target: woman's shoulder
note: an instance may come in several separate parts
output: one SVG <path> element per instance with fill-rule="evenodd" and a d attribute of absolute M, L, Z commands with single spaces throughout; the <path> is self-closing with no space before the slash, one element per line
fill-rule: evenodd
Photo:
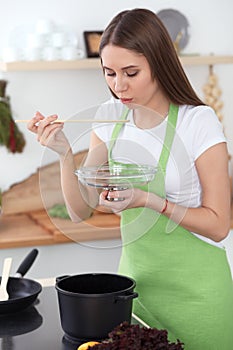
<path fill-rule="evenodd" d="M 221 123 L 218 118 L 214 110 L 210 106 L 204 105 L 195 106 L 187 105 L 183 105 L 179 107 L 178 121 L 178 125 L 182 126 L 186 128 L 202 127 L 207 126 L 211 127 L 212 126 L 222 127 Z"/>
<path fill-rule="evenodd" d="M 215 112 L 211 107 L 202 105 L 204 106 L 180 106 L 177 126 L 177 130 L 179 135 L 186 145 L 190 145 L 189 146 L 190 151 L 195 159 L 203 152 L 208 148 L 218 143 L 226 141 L 223 130 L 223 126 L 219 120 Z"/>
<path fill-rule="evenodd" d="M 180 115 L 184 118 L 193 117 L 193 118 L 201 116 L 212 116 L 216 117 L 216 114 L 214 110 L 210 106 L 206 105 L 200 105 L 196 106 L 190 105 L 182 105 L 180 106 L 179 107 L 179 115 Z"/>

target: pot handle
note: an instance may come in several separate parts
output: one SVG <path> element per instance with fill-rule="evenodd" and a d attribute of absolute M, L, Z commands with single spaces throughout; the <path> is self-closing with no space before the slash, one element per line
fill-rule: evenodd
<path fill-rule="evenodd" d="M 133 299 L 138 297 L 138 293 L 134 292 L 131 293 L 123 295 L 119 295 L 115 297 L 115 300 L 118 301 L 126 301 L 130 299 Z"/>
<path fill-rule="evenodd" d="M 56 283 L 57 283 L 64 279 L 68 277 L 70 277 L 70 275 L 64 275 L 56 277 L 56 281 L 55 279 Z"/>

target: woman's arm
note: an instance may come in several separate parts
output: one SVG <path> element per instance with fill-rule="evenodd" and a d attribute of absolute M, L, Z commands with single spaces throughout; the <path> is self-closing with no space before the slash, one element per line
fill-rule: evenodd
<path fill-rule="evenodd" d="M 57 116 L 53 115 L 46 118 L 38 112 L 35 116 L 28 124 L 28 129 L 37 135 L 37 139 L 40 144 L 49 148 L 56 152 L 59 155 L 60 161 L 61 183 L 64 200 L 68 211 L 72 221 L 79 222 L 85 219 L 91 215 L 94 208 L 98 202 L 98 195 L 97 191 L 88 189 L 80 184 L 76 175 L 75 174 L 76 167 L 74 157 L 69 143 L 62 130 L 63 128 L 63 123 L 55 123 Z M 107 152 L 105 144 L 98 138 L 94 132 L 92 132 L 89 150 L 85 163 L 86 166 L 98 165 L 101 164 L 107 160 Z"/>
<path fill-rule="evenodd" d="M 228 171 L 228 155 L 227 148 L 225 143 L 219 143 L 205 151 L 196 161 L 196 167 L 199 177 L 202 189 L 202 202 L 200 208 L 185 208 L 175 204 L 170 201 L 164 214 L 185 228 L 191 231 L 209 238 L 215 241 L 220 241 L 228 235 L 230 228 L 230 183 Z"/>
<path fill-rule="evenodd" d="M 61 155 L 60 158 L 61 182 L 62 190 L 66 206 L 72 221 L 77 222 L 81 221 L 87 218 L 92 214 L 93 210 L 99 202 L 99 194 L 96 189 L 94 189 L 84 186 L 78 181 L 78 177 L 74 173 L 77 168 L 74 161 L 74 157 L 70 149 L 65 156 Z M 88 154 L 84 164 L 84 166 L 94 166 L 106 163 L 107 159 L 107 149 L 105 144 L 98 138 L 96 134 L 92 131 Z"/>

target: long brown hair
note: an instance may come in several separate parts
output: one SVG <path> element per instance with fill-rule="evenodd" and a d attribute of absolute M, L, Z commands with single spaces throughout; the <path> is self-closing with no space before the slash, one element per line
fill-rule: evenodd
<path fill-rule="evenodd" d="M 137 8 L 132 10 L 126 10 L 121 12 L 115 16 L 106 28 L 102 35 L 99 49 L 100 55 L 104 47 L 109 44 L 115 45 L 144 55 L 148 62 L 151 70 L 152 78 L 156 80 L 166 95 L 172 103 L 179 105 L 187 104 L 192 105 L 204 105 L 195 92 L 190 83 L 185 73 L 178 57 L 172 41 L 168 32 L 161 21 L 155 13 L 147 9 L 141 9 Z M 116 95 L 111 91 L 114 96 Z"/>

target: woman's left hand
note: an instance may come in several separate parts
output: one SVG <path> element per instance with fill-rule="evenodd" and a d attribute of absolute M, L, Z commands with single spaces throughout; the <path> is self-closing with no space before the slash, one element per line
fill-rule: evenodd
<path fill-rule="evenodd" d="M 103 191 L 100 195 L 99 199 L 99 203 L 100 205 L 112 210 L 114 212 L 120 212 L 122 211 L 130 208 L 143 207 L 145 206 L 148 193 L 139 189 L 135 188 L 131 188 L 129 189 L 117 191 L 113 190 L 114 191 Z"/>

